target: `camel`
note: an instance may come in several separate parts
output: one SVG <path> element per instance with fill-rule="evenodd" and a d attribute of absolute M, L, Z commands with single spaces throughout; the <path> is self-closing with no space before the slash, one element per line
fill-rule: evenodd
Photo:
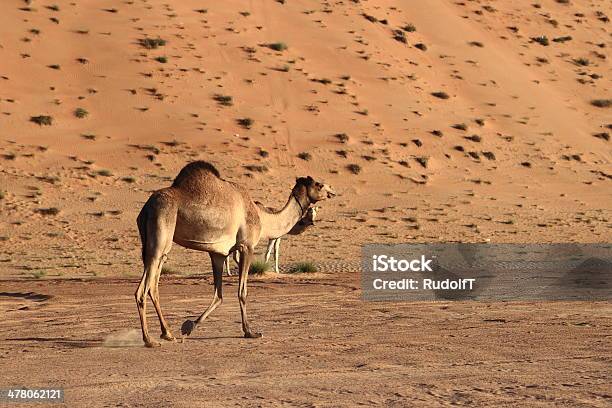
<path fill-rule="evenodd" d="M 235 183 L 222 179 L 217 169 L 210 162 L 196 161 L 186 165 L 179 173 L 170 187 L 153 192 L 136 218 L 142 245 L 143 275 L 135 294 L 136 302 L 141 324 L 143 341 L 146 347 L 155 347 L 161 344 L 151 339 L 148 330 L 146 312 L 146 295 L 150 296 L 161 326 L 161 338 L 168 341 L 175 341 L 161 310 L 158 287 L 162 266 L 174 242 L 183 247 L 209 253 L 213 269 L 214 289 L 212 301 L 206 310 L 194 321 L 186 320 L 181 327 L 182 335 L 190 335 L 199 323 L 208 317 L 223 301 L 222 286 L 223 265 L 229 253 L 236 251 L 240 254 L 238 295 L 240 307 L 243 333 L 245 338 L 260 338 L 262 334 L 251 329 L 247 315 L 247 288 L 248 272 L 253 256 L 254 248 L 260 240 L 284 235 L 303 217 L 310 206 L 319 201 L 334 197 L 335 193 L 331 187 L 315 180 L 310 176 L 297 178 L 288 200 L 282 209 L 276 212 L 265 212 L 254 203 L 246 189 Z"/>
<path fill-rule="evenodd" d="M 303 233 L 307 229 L 314 225 L 314 223 L 318 209 L 319 208 L 315 206 L 308 209 L 305 216 L 286 234 L 289 235 L 298 235 Z M 281 238 L 283 237 L 279 237 L 274 239 L 269 239 L 265 255 L 265 262 L 268 262 L 273 251 L 274 253 L 274 269 L 277 274 L 279 273 L 279 257 Z"/>
<path fill-rule="evenodd" d="M 318 207 L 309 207 L 304 217 L 298 221 L 286 235 L 298 235 L 304 232 L 305 230 L 314 225 L 315 220 Z M 274 252 L 275 258 L 274 270 L 278 275 L 279 271 L 279 263 L 280 241 L 282 237 L 270 238 L 267 245 L 264 262 L 268 264 L 272 252 Z M 226 259 L 224 267 L 228 276 L 232 276 L 229 261 L 229 255 Z M 262 203 L 256 202 L 257 205 L 263 210 L 270 212 L 275 211 L 267 207 L 263 207 Z M 239 257 L 238 252 L 234 252 L 233 255 L 235 263 L 239 263 Z"/>

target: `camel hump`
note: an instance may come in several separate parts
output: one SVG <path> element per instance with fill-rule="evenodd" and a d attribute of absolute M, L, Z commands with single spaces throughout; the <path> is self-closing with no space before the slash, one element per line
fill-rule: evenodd
<path fill-rule="evenodd" d="M 184 166 L 174 180 L 173 185 L 174 187 L 178 186 L 182 184 L 186 181 L 191 179 L 195 177 L 201 176 L 212 173 L 215 176 L 219 178 L 221 177 L 219 172 L 214 165 L 205 161 L 194 161 Z"/>

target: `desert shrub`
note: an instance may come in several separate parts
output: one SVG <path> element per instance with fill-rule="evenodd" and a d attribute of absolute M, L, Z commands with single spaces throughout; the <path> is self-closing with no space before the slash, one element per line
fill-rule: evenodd
<path fill-rule="evenodd" d="M 241 118 L 237 120 L 237 123 L 241 126 L 247 129 L 250 129 L 252 126 L 254 122 L 253 119 L 249 118 Z"/>
<path fill-rule="evenodd" d="M 306 152 L 302 152 L 298 154 L 298 157 L 303 160 L 308 161 L 312 159 L 312 155 L 310 153 Z"/>
<path fill-rule="evenodd" d="M 416 27 L 412 24 L 410 23 L 408 24 L 407 24 L 402 27 L 401 26 L 402 30 L 403 30 L 407 32 L 414 32 L 416 31 Z"/>
<path fill-rule="evenodd" d="M 232 106 L 233 104 L 233 100 L 232 96 L 217 94 L 212 98 L 216 101 L 221 105 L 224 106 Z"/>
<path fill-rule="evenodd" d="M 270 265 L 264 261 L 256 260 L 251 263 L 251 264 L 249 268 L 249 274 L 252 274 L 259 275 L 264 273 L 270 269 Z"/>
<path fill-rule="evenodd" d="M 340 133 L 335 135 L 335 137 L 342 143 L 347 143 L 349 140 L 349 136 L 345 133 Z"/>
<path fill-rule="evenodd" d="M 612 99 L 596 99 L 591 101 L 591 104 L 594 106 L 602 108 L 607 108 L 611 106 L 612 106 Z"/>
<path fill-rule="evenodd" d="M 87 115 L 88 117 L 89 112 L 83 108 L 78 107 L 74 112 L 74 115 L 78 118 L 85 118 Z"/>
<path fill-rule="evenodd" d="M 275 42 L 277 43 L 273 43 L 267 44 L 267 47 L 275 51 L 281 52 L 286 50 L 288 47 L 285 43 L 281 42 Z"/>
<path fill-rule="evenodd" d="M 96 174 L 104 177 L 108 177 L 112 176 L 113 173 L 109 170 L 105 169 L 101 169 L 96 172 Z"/>
<path fill-rule="evenodd" d="M 442 99 L 449 99 L 449 95 L 445 92 L 441 91 L 439 91 L 431 93 L 431 95 L 437 98 Z"/>
<path fill-rule="evenodd" d="M 547 37 L 543 35 L 543 36 L 536 37 L 532 37 L 531 39 L 536 42 L 543 46 L 547 46 L 549 45 L 549 41 Z"/>
<path fill-rule="evenodd" d="M 156 49 L 161 46 L 165 46 L 166 44 L 166 40 L 162 39 L 158 37 L 159 38 L 145 38 L 140 40 L 139 43 L 141 46 L 147 49 Z"/>
<path fill-rule="evenodd" d="M 318 269 L 314 263 L 312 262 L 307 261 L 305 262 L 300 262 L 294 265 L 290 268 L 290 272 L 293 273 L 313 273 L 318 271 Z"/>
<path fill-rule="evenodd" d="M 40 115 L 38 116 L 34 116 L 30 118 L 30 121 L 35 123 L 41 126 L 45 125 L 46 126 L 51 126 L 53 122 L 53 118 L 50 116 L 44 115 Z"/>
<path fill-rule="evenodd" d="M 49 207 L 51 208 L 40 208 L 36 210 L 36 212 L 42 215 L 55 215 L 59 214 L 60 210 L 58 208 L 54 207 Z"/>
<path fill-rule="evenodd" d="M 360 166 L 357 164 L 350 164 L 346 166 L 347 170 L 356 175 L 360 173 L 361 171 L 361 166 Z"/>

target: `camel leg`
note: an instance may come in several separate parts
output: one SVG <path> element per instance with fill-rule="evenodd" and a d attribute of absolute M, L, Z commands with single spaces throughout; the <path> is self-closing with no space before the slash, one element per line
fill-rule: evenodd
<path fill-rule="evenodd" d="M 162 330 L 167 332 L 167 324 L 163 318 L 159 304 L 158 283 L 162 265 L 171 246 L 176 222 L 176 212 L 171 203 L 165 202 L 158 197 L 152 196 L 147 203 L 137 218 L 137 222 L 142 244 L 142 256 L 144 267 L 143 275 L 135 294 L 136 303 L 140 319 L 143 339 L 146 347 L 155 347 L 161 345 L 151 340 L 148 330 L 146 311 L 146 297 L 150 294 L 162 326 Z"/>
<path fill-rule="evenodd" d="M 232 276 L 230 266 L 230 260 L 229 256 L 225 259 L 224 264 L 224 270 L 227 271 L 227 275 L 230 276 Z"/>
<path fill-rule="evenodd" d="M 223 255 L 210 253 L 213 270 L 214 286 L 214 293 L 212 301 L 208 308 L 194 321 L 188 320 L 185 321 L 182 326 L 181 331 L 183 335 L 190 335 L 198 324 L 205 319 L 223 302 L 222 285 L 222 277 L 224 264 L 226 263 L 227 257 Z"/>
<path fill-rule="evenodd" d="M 279 262 L 280 246 L 281 238 L 277 238 L 275 241 L 274 245 L 275 259 L 275 271 L 278 275 L 279 271 Z"/>
<path fill-rule="evenodd" d="M 145 267 L 143 276 L 135 294 L 136 301 L 140 319 L 143 339 L 146 347 L 155 347 L 160 346 L 160 344 L 151 340 L 148 330 L 146 312 L 146 297 L 149 293 L 152 286 L 154 286 L 157 272 L 160 268 L 161 257 L 151 257 L 145 261 Z"/>
<path fill-rule="evenodd" d="M 170 341 L 175 341 L 175 338 L 172 334 L 168 327 L 168 325 L 163 316 L 159 300 L 159 291 L 158 286 L 163 264 L 167 258 L 167 254 L 171 248 L 168 248 L 164 253 L 160 261 L 153 285 L 150 290 L 149 294 L 156 311 L 160 324 L 162 333 L 160 337 L 165 340 Z"/>
<path fill-rule="evenodd" d="M 253 256 L 253 249 L 245 245 L 241 245 L 240 261 L 239 268 L 239 292 L 238 294 L 240 306 L 242 322 L 242 327 L 245 338 L 258 338 L 262 336 L 262 334 L 251 330 L 248 321 L 246 305 L 247 297 L 247 289 L 248 273 Z"/>
<path fill-rule="evenodd" d="M 270 239 L 267 244 L 267 246 L 264 259 L 265 263 L 268 263 L 271 255 L 274 248 L 275 239 Z"/>

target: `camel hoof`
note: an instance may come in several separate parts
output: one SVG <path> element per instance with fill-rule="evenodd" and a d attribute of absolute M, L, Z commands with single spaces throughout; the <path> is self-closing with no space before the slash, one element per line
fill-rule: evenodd
<path fill-rule="evenodd" d="M 195 328 L 196 326 L 195 322 L 190 320 L 186 320 L 183 324 L 181 328 L 181 334 L 189 336 Z"/>
<path fill-rule="evenodd" d="M 244 335 L 245 338 L 260 338 L 262 337 L 262 333 L 256 332 L 246 332 Z"/>
<path fill-rule="evenodd" d="M 162 345 L 158 342 L 157 342 L 149 340 L 150 341 L 145 341 L 145 347 L 150 348 L 154 348 L 159 347 Z"/>
<path fill-rule="evenodd" d="M 167 333 L 162 333 L 160 337 L 162 339 L 167 341 L 176 342 L 176 338 L 169 332 Z"/>

